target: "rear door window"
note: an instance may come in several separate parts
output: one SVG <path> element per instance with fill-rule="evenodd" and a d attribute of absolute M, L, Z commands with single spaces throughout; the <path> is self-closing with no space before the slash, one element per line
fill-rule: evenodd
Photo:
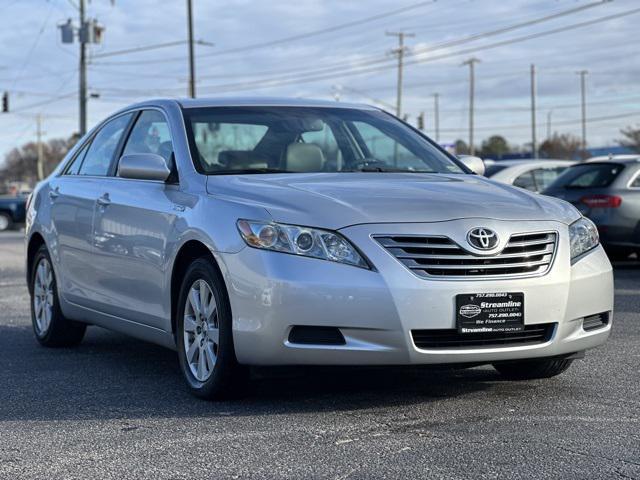
<path fill-rule="evenodd" d="M 514 180 L 514 185 L 518 187 L 526 189 L 532 191 L 537 191 L 536 184 L 532 170 L 521 175 Z"/>
<path fill-rule="evenodd" d="M 110 166 L 120 142 L 123 133 L 129 123 L 133 114 L 129 113 L 117 117 L 105 124 L 95 136 L 80 168 L 79 175 L 105 176 L 108 174 Z"/>
<path fill-rule="evenodd" d="M 544 190 L 550 186 L 559 176 L 567 167 L 557 167 L 555 168 L 543 168 L 537 169 L 532 172 L 537 186 L 538 191 Z"/>
<path fill-rule="evenodd" d="M 79 152 L 74 158 L 71 163 L 67 166 L 64 172 L 64 175 L 78 175 L 81 166 L 84 158 L 90 146 L 90 142 L 87 143 Z"/>

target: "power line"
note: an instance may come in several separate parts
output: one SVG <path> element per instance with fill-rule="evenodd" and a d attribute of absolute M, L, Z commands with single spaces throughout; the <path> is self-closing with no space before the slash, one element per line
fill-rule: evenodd
<path fill-rule="evenodd" d="M 53 11 L 53 1 L 50 5 L 48 12 L 29 50 L 24 58 L 24 60 L 18 70 L 16 76 L 13 81 L 11 85 L 12 90 L 18 78 L 22 73 L 29 62 L 45 30 L 50 18 Z"/>
<path fill-rule="evenodd" d="M 600 0 L 589 4 L 538 17 L 514 24 L 488 31 L 478 33 L 449 41 L 444 42 L 428 47 L 408 52 L 406 56 L 414 56 L 425 53 L 444 49 L 475 41 L 482 38 L 486 38 L 533 25 L 542 23 L 573 14 L 608 3 L 613 0 Z M 387 63 L 391 60 L 387 56 L 371 55 L 354 62 L 346 62 L 342 61 L 335 63 L 331 63 L 324 66 L 308 68 L 300 68 L 261 72 L 264 75 L 269 75 L 283 73 L 292 73 L 309 74 L 343 70 L 344 69 L 383 63 Z M 139 62 L 132 62 L 137 64 L 144 63 L 165 63 L 174 60 L 182 60 L 182 57 L 173 59 L 152 60 Z M 213 52 L 209 54 L 199 56 L 199 58 L 220 54 L 223 52 Z M 220 78 L 220 76 L 216 76 L 209 75 L 200 78 Z M 133 63 L 131 62 L 120 62 L 119 65 Z M 252 77 L 257 74 L 251 74 Z"/>
<path fill-rule="evenodd" d="M 119 50 L 94 54 L 92 55 L 92 59 L 109 57 L 156 50 L 175 46 L 187 44 L 189 40 L 180 40 L 176 41 L 154 44 L 150 45 Z M 211 42 L 206 42 L 202 40 L 197 40 L 193 43 L 206 46 L 212 46 Z"/>
<path fill-rule="evenodd" d="M 218 93 L 260 88 L 269 88 L 286 85 L 313 82 L 320 80 L 372 73 L 389 69 L 390 65 L 362 68 L 371 65 L 394 60 L 386 58 L 364 63 L 352 69 L 338 68 L 330 68 L 337 71 L 329 72 L 327 68 L 325 73 L 314 75 L 314 71 L 300 76 L 286 76 L 282 78 L 262 79 L 241 83 L 220 84 L 202 88 L 214 88 Z M 496 48 L 556 34 L 635 14 L 640 12 L 640 7 L 615 14 L 602 17 L 545 31 L 460 50 L 426 58 L 416 58 L 412 60 L 405 61 L 403 65 L 412 65 L 430 62 Z M 427 48 L 413 51 L 406 55 L 415 57 L 432 51 Z"/>
<path fill-rule="evenodd" d="M 640 110 L 621 114 L 611 115 L 587 118 L 586 123 L 594 123 L 633 117 L 640 117 Z M 507 130 L 521 130 L 530 129 L 530 123 L 523 124 L 495 125 L 491 126 L 483 125 L 475 128 L 479 130 L 492 130 L 496 131 Z M 582 123 L 582 119 L 574 119 L 554 122 L 554 126 L 568 126 L 579 125 Z M 456 129 L 450 128 L 441 129 L 441 131 L 450 133 L 459 132 L 463 132 L 467 129 L 463 128 Z"/>
<path fill-rule="evenodd" d="M 397 9 L 381 13 L 368 17 L 337 25 L 300 34 L 290 36 L 266 42 L 256 43 L 205 54 L 199 56 L 200 58 L 224 55 L 269 47 L 316 36 L 341 30 L 368 23 L 394 15 L 407 12 L 427 5 L 435 3 L 435 0 L 430 0 L 413 4 Z"/>

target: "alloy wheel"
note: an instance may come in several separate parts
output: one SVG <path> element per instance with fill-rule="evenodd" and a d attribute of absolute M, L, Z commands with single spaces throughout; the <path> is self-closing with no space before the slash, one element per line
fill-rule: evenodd
<path fill-rule="evenodd" d="M 183 337 L 186 359 L 192 374 L 198 381 L 205 382 L 212 374 L 217 360 L 219 345 L 219 327 L 217 305 L 212 289 L 205 280 L 199 279 L 192 284 L 185 304 L 183 322 Z"/>
<path fill-rule="evenodd" d="M 53 312 L 53 302 L 54 298 L 53 285 L 53 273 L 50 262 L 46 258 L 42 258 L 37 265 L 35 274 L 33 290 L 33 301 L 37 331 L 39 335 L 43 335 L 47 333 L 51 323 Z"/>

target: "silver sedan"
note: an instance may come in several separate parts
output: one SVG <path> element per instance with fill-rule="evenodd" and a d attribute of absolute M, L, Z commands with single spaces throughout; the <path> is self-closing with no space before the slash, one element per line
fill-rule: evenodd
<path fill-rule="evenodd" d="M 565 371 L 584 351 L 604 343 L 611 330 L 613 302 L 612 271 L 593 224 L 568 203 L 487 180 L 481 159 L 452 157 L 420 133 L 377 108 L 329 102 L 249 99 L 245 100 L 157 100 L 134 105 L 112 115 L 85 136 L 31 196 L 27 210 L 27 267 L 34 332 L 40 344 L 51 347 L 76 345 L 82 340 L 87 324 L 109 328 L 177 350 L 181 370 L 191 391 L 205 398 L 220 398 L 230 394 L 247 379 L 248 365 L 328 365 L 491 364 L 506 377 L 520 379 L 549 377 Z"/>

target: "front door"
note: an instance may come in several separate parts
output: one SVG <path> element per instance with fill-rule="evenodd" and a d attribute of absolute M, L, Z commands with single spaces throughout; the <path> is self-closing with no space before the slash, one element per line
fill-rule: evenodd
<path fill-rule="evenodd" d="M 125 319 L 164 329 L 170 316 L 170 288 L 165 283 L 167 264 L 166 252 L 177 217 L 176 198 L 181 195 L 176 183 L 121 178 L 116 175 L 106 179 L 98 201 L 94 223 L 95 264 L 100 275 L 99 284 L 101 295 L 100 311 Z M 154 153 L 162 155 L 169 165 L 174 157 L 168 126 L 162 113 L 157 110 L 145 110 L 139 116 L 123 149 L 123 155 L 137 153 Z"/>

